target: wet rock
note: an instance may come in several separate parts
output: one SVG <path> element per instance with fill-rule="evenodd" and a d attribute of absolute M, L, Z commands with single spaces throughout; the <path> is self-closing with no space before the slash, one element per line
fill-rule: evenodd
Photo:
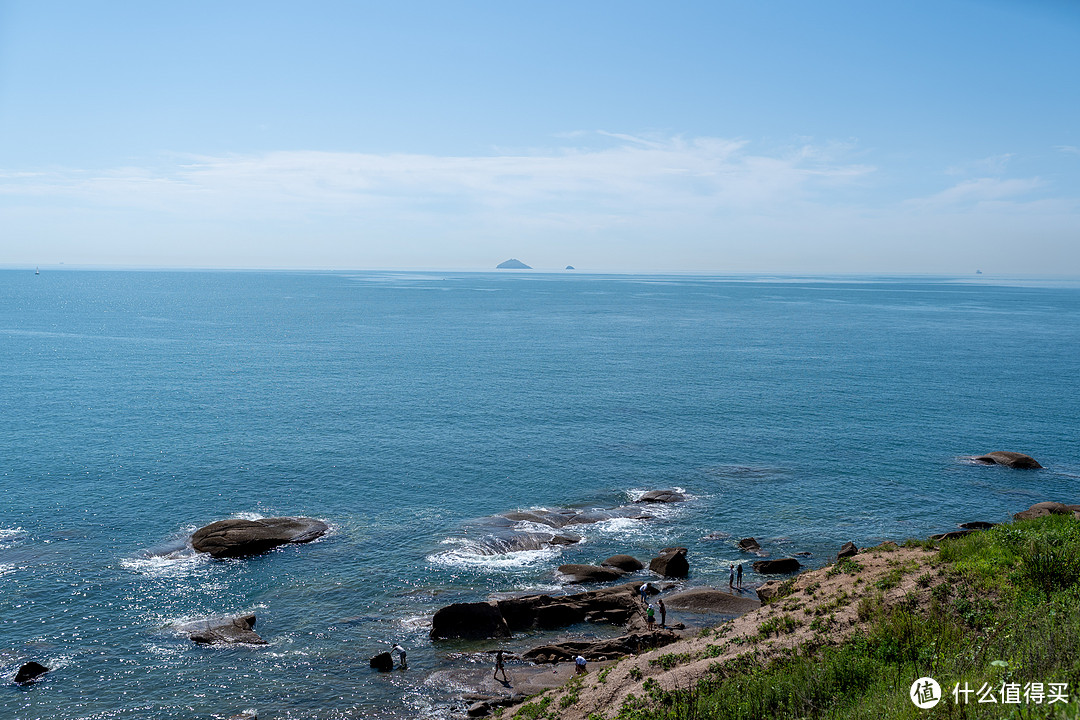
<path fill-rule="evenodd" d="M 509 637 L 510 631 L 499 609 L 495 604 L 487 602 L 477 602 L 473 603 L 456 603 L 438 610 L 433 617 L 430 637 L 435 640 L 453 638 L 481 639 L 499 637 Z"/>
<path fill-rule="evenodd" d="M 617 580 L 623 576 L 624 572 L 616 568 L 577 564 L 559 565 L 558 572 L 568 578 L 569 583 L 606 582 Z"/>
<path fill-rule="evenodd" d="M 637 589 L 642 583 L 627 583 L 610 588 L 564 596 L 537 595 L 499 600 L 497 606 L 509 629 L 518 630 L 535 628 L 544 629 L 553 629 L 584 622 L 611 622 L 615 624 L 625 624 L 638 609 Z"/>
<path fill-rule="evenodd" d="M 760 546 L 754 537 L 739 539 L 738 546 L 741 551 L 752 552 L 760 550 Z"/>
<path fill-rule="evenodd" d="M 745 596 L 735 595 L 711 588 L 695 588 L 664 597 L 665 605 L 670 609 L 683 610 L 701 613 L 712 613 L 734 615 L 740 615 L 753 610 L 761 606 L 759 600 Z"/>
<path fill-rule="evenodd" d="M 540 663 L 554 663 L 568 661 L 580 654 L 590 661 L 629 656 L 669 644 L 678 640 L 679 636 L 672 632 L 663 629 L 651 632 L 633 633 L 619 637 L 595 641 L 571 641 L 534 648 L 524 653 L 524 659 Z"/>
<path fill-rule="evenodd" d="M 649 568 L 650 570 L 666 577 L 686 577 L 689 572 L 689 566 L 686 557 L 688 548 L 682 547 L 673 547 L 662 550 L 658 556 L 650 561 Z"/>
<path fill-rule="evenodd" d="M 843 545 L 838 552 L 837 557 L 838 560 L 849 557 L 852 557 L 858 553 L 858 548 L 854 543 L 849 541 Z"/>
<path fill-rule="evenodd" d="M 1067 506 L 1058 502 L 1041 502 L 1033 505 L 1027 510 L 1014 514 L 1014 520 L 1022 520 L 1038 518 L 1053 514 L 1068 514 L 1072 512 L 1071 506 Z"/>
<path fill-rule="evenodd" d="M 646 492 L 635 501 L 638 503 L 671 503 L 684 501 L 686 496 L 673 490 L 656 490 Z"/>
<path fill-rule="evenodd" d="M 974 458 L 975 462 L 986 464 L 995 464 L 1017 469 L 1038 469 L 1044 467 L 1029 455 L 1016 452 L 1006 451 L 994 451 Z"/>
<path fill-rule="evenodd" d="M 616 568 L 625 572 L 632 572 L 643 569 L 644 565 L 634 557 L 624 554 L 620 554 L 609 557 L 602 562 L 600 566 Z"/>
<path fill-rule="evenodd" d="M 973 521 L 959 524 L 958 527 L 970 530 L 986 530 L 993 527 L 998 523 L 994 523 L 982 521 Z"/>
<path fill-rule="evenodd" d="M 187 634 L 191 640 L 199 644 L 245 644 L 264 645 L 268 643 L 253 630 L 256 623 L 256 615 L 248 615 L 232 618 L 199 620 L 180 625 L 179 629 Z"/>
<path fill-rule="evenodd" d="M 369 662 L 370 667 L 381 672 L 389 672 L 393 670 L 394 662 L 391 652 L 386 652 L 382 652 L 372 657 Z"/>
<path fill-rule="evenodd" d="M 299 517 L 277 517 L 257 520 L 231 519 L 218 521 L 199 529 L 191 536 L 192 546 L 196 551 L 209 553 L 213 558 L 224 558 L 245 557 L 259 554 L 284 544 L 305 543 L 321 537 L 328 529 L 326 523 L 316 519 Z"/>
<path fill-rule="evenodd" d="M 707 541 L 722 540 L 727 539 L 731 537 L 730 533 L 722 531 L 716 531 L 701 538 L 703 540 Z"/>
<path fill-rule="evenodd" d="M 38 679 L 50 671 L 50 669 L 34 661 L 30 661 L 20 667 L 14 679 L 15 684 L 28 684 Z"/>
<path fill-rule="evenodd" d="M 753 567 L 756 572 L 764 574 L 783 574 L 797 572 L 801 567 L 800 563 L 794 558 L 781 558 L 779 559 L 754 561 Z"/>

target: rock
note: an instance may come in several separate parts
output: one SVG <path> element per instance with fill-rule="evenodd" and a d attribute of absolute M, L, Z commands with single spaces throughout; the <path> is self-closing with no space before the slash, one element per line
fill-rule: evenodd
<path fill-rule="evenodd" d="M 228 720 L 258 720 L 257 711 L 249 710 L 240 713 L 229 717 Z"/>
<path fill-rule="evenodd" d="M 616 568 L 625 572 L 632 572 L 643 569 L 644 565 L 634 557 L 624 554 L 618 554 L 603 560 L 600 566 Z"/>
<path fill-rule="evenodd" d="M 956 530 L 938 534 L 932 535 L 928 538 L 933 541 L 950 540 L 960 538 L 975 531 L 971 530 Z"/>
<path fill-rule="evenodd" d="M 1068 514 L 1072 512 L 1071 507 L 1057 502 L 1041 502 L 1033 505 L 1027 510 L 1014 514 L 1014 520 L 1023 520 L 1036 518 L 1054 514 Z"/>
<path fill-rule="evenodd" d="M 394 661 L 390 652 L 386 651 L 378 654 L 371 658 L 369 662 L 370 667 L 381 672 L 389 672 L 393 670 L 394 665 Z"/>
<path fill-rule="evenodd" d="M 491 709 L 487 702 L 477 702 L 467 708 L 467 717 L 485 717 L 490 715 Z"/>
<path fill-rule="evenodd" d="M 770 580 L 757 588 L 756 592 L 759 599 L 762 603 L 766 603 L 776 597 L 782 584 L 782 581 Z"/>
<path fill-rule="evenodd" d="M 685 496 L 673 490 L 657 490 L 646 492 L 635 501 L 638 503 L 671 503 L 680 502 L 685 500 Z"/>
<path fill-rule="evenodd" d="M 688 548 L 682 547 L 664 548 L 657 557 L 651 560 L 649 566 L 650 570 L 666 577 L 686 577 L 690 569 L 686 557 Z"/>
<path fill-rule="evenodd" d="M 253 631 L 256 621 L 256 615 L 228 618 L 199 620 L 180 625 L 179 629 L 187 634 L 191 640 L 199 644 L 243 644 L 266 645 L 266 641 Z"/>
<path fill-rule="evenodd" d="M 231 519 L 214 522 L 198 530 L 191 536 L 192 546 L 196 551 L 209 553 L 214 558 L 243 557 L 260 554 L 283 544 L 311 542 L 329 530 L 327 524 L 319 520 L 300 517 L 277 517 L 258 520 Z"/>
<path fill-rule="evenodd" d="M 457 603 L 439 609 L 433 617 L 430 637 L 435 640 L 453 638 L 479 639 L 497 637 L 509 637 L 510 631 L 499 609 L 495 604 L 487 602 L 477 602 L 473 603 Z"/>
<path fill-rule="evenodd" d="M 50 671 L 50 669 L 34 661 L 30 661 L 20 667 L 14 679 L 15 684 L 28 684 L 38 679 Z"/>
<path fill-rule="evenodd" d="M 842 546 L 837 555 L 838 560 L 843 558 L 852 557 L 858 553 L 858 547 L 853 542 L 849 541 Z"/>
<path fill-rule="evenodd" d="M 559 565 L 558 572 L 568 578 L 568 582 L 573 583 L 598 582 L 609 582 L 620 578 L 626 573 L 616 568 L 577 564 Z"/>
<path fill-rule="evenodd" d="M 739 539 L 738 546 L 741 551 L 749 552 L 753 552 L 760 550 L 760 546 L 754 537 Z"/>
<path fill-rule="evenodd" d="M 680 638 L 675 633 L 667 630 L 657 630 L 652 632 L 632 633 L 620 637 L 594 641 L 571 641 L 534 648 L 524 653 L 523 657 L 528 660 L 540 663 L 554 663 L 568 661 L 580 655 L 591 661 L 629 656 L 672 643 Z"/>
<path fill-rule="evenodd" d="M 639 605 L 636 601 L 637 589 L 641 583 L 628 583 L 610 588 L 564 596 L 537 595 L 499 600 L 497 606 L 509 630 L 536 629 L 553 629 L 583 622 L 610 622 L 614 624 L 624 624 L 638 611 Z"/>
<path fill-rule="evenodd" d="M 781 559 L 755 561 L 752 566 L 756 572 L 764 574 L 783 574 L 797 572 L 801 567 L 800 563 L 794 558 L 779 558 Z"/>
<path fill-rule="evenodd" d="M 973 521 L 959 524 L 958 527 L 970 530 L 986 530 L 993 527 L 998 523 L 994 523 L 982 521 Z"/>
<path fill-rule="evenodd" d="M 707 541 L 721 540 L 726 539 L 731 537 L 729 533 L 722 531 L 716 531 L 701 538 L 702 540 Z"/>
<path fill-rule="evenodd" d="M 1018 469 L 1038 469 L 1044 467 L 1030 456 L 1020 453 L 1008 451 L 994 451 L 974 458 L 975 462 L 986 464 L 995 464 Z"/>
<path fill-rule="evenodd" d="M 512 258 L 497 265 L 495 269 L 532 269 L 531 267 L 520 261 L 515 258 Z"/>
<path fill-rule="evenodd" d="M 703 587 L 688 590 L 664 597 L 665 604 L 669 609 L 684 610 L 702 613 L 715 613 L 733 615 L 740 615 L 760 607 L 760 602 L 755 599 L 743 596 L 735 595 L 711 588 Z"/>

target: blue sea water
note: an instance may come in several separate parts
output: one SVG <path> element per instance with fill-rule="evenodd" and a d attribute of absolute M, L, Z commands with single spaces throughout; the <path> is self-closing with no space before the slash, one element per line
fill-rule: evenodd
<path fill-rule="evenodd" d="M 477 661 L 469 652 L 492 644 L 432 644 L 427 638 L 431 614 L 441 605 L 526 590 L 562 591 L 555 567 L 627 552 L 647 561 L 659 548 L 688 546 L 692 584 L 723 583 L 739 537 L 754 535 L 775 555 L 805 550 L 817 565 L 847 539 L 861 545 L 943 531 L 969 519 L 1000 521 L 1042 499 L 1080 502 L 1080 285 L 937 278 L 800 278 L 450 273 L 0 272 L 0 287 L 0 716 L 15 718 L 208 718 L 256 707 L 264 718 L 440 717 L 453 707 L 453 689 L 428 679 L 432 672 Z M 630 503 L 645 489 L 680 488 L 689 500 L 658 509 L 653 520 L 618 519 L 571 529 L 584 537 L 579 545 L 491 555 L 484 517 L 527 508 L 612 508 Z M 325 539 L 246 560 L 214 561 L 180 550 L 189 532 L 218 518 L 308 514 L 332 525 Z M 198 648 L 173 628 L 181 620 L 253 611 L 268 647 Z M 1030 453 L 1047 469 L 1025 472 L 973 465 L 966 457 L 999 448 Z M 395 641 L 409 647 L 410 670 L 382 675 L 368 669 L 368 658 Z M 32 658 L 55 670 L 29 689 L 9 683 L 18 665 Z"/>

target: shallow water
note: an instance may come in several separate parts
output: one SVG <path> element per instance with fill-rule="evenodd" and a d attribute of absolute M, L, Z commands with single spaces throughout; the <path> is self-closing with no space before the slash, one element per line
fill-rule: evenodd
<path fill-rule="evenodd" d="M 256 708 L 266 718 L 415 717 L 445 713 L 447 693 L 423 680 L 477 644 L 432 645 L 426 638 L 431 613 L 444 604 L 525 590 L 559 591 L 555 567 L 627 551 L 646 561 L 661 547 L 687 545 L 694 583 L 724 583 L 737 538 L 753 534 L 773 556 L 808 550 L 818 564 L 847 539 L 862 544 L 944 531 L 967 519 L 1001 520 L 1041 499 L 1077 501 L 1080 484 L 1080 290 L 1076 285 L 931 279 L 741 278 L 423 273 L 0 272 L 0 287 L 0 492 L 0 673 L 6 680 L 29 658 L 56 669 L 34 688 L 0 685 L 0 716 L 19 718 L 192 718 Z M 688 502 L 653 509 L 654 520 L 617 519 L 563 528 L 584 538 L 578 545 L 493 554 L 490 517 L 526 508 L 613 508 L 626 505 L 647 489 L 684 489 Z M 312 515 L 332 524 L 327 538 L 248 560 L 211 561 L 181 550 L 190 531 L 217 518 Z M 171 627 L 179 621 L 253 611 L 268 648 L 196 648 Z M 1034 473 L 971 465 L 964 457 L 995 449 L 1027 451 L 1047 467 Z M 395 641 L 409 647 L 410 671 L 373 675 L 366 660 Z"/>

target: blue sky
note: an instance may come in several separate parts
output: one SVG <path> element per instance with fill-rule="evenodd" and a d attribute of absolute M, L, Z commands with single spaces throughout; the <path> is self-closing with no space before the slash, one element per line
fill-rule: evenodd
<path fill-rule="evenodd" d="M 393 2 L 0 2 L 0 264 L 218 267 L 487 268 L 513 255 L 538 268 L 729 272 L 1080 273 L 1080 3 L 1062 0 L 918 2 Z"/>

